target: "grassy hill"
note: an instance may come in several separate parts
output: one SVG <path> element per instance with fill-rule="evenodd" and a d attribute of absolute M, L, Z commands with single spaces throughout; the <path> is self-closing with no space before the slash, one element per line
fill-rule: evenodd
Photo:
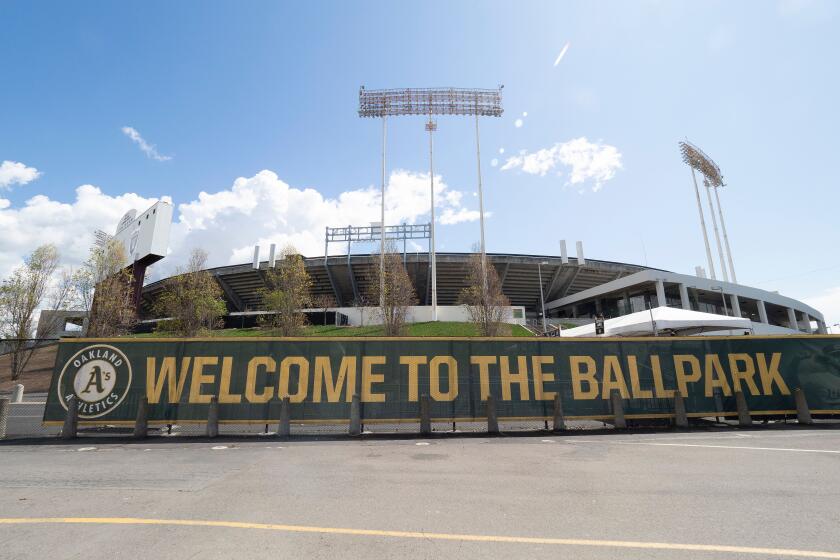
<path fill-rule="evenodd" d="M 457 322 L 426 322 L 422 323 L 412 323 L 407 326 L 406 336 L 417 337 L 471 337 L 478 336 L 475 325 L 471 323 Z M 366 336 L 371 337 L 384 336 L 382 326 L 378 325 L 359 327 L 338 327 L 331 325 L 310 325 L 305 328 L 303 336 L 312 337 L 356 337 Z M 272 336 L 271 331 L 259 328 L 213 330 L 206 336 L 215 337 L 249 337 Z M 511 325 L 511 332 L 509 336 L 524 337 L 535 336 L 530 331 L 518 325 Z M 133 336 L 140 337 L 163 337 L 172 336 L 167 333 L 147 333 Z"/>

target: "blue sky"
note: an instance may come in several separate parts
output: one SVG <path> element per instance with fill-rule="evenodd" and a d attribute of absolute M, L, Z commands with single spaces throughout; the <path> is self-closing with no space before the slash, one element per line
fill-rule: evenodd
<path fill-rule="evenodd" d="M 0 174 L 0 276 L 41 242 L 58 241 L 71 265 L 83 259 L 92 229 L 112 229 L 124 210 L 169 195 L 177 207 L 171 264 L 191 246 L 203 245 L 216 264 L 246 261 L 247 247 L 257 242 L 292 241 L 308 254 L 318 254 L 323 226 L 369 221 L 379 177 L 380 123 L 357 117 L 358 87 L 504 86 L 504 117 L 481 121 L 488 251 L 558 254 L 558 239 L 583 240 L 588 257 L 639 263 L 690 274 L 705 258 L 689 171 L 680 160 L 676 143 L 687 136 L 718 161 L 728 185 L 721 194 L 739 282 L 807 300 L 840 322 L 840 268 L 835 154 L 840 82 L 837 71 L 839 3 L 801 0 L 776 2 L 363 2 L 86 2 L 80 3 L 7 1 L 0 4 L 2 69 L 0 93 L 0 162 L 10 162 Z M 435 159 L 452 222 L 439 227 L 439 250 L 467 251 L 478 237 L 473 121 L 439 118 Z M 421 189 L 428 164 L 422 118 L 390 120 L 388 165 L 395 190 L 393 219 L 424 221 Z M 554 160 L 544 174 L 503 166 L 523 149 L 529 154 L 585 138 L 584 161 Z M 149 157 L 121 128 L 133 127 L 163 158 Z M 557 66 L 554 60 L 567 42 L 570 48 Z M 572 184 L 575 169 L 583 180 Z"/>

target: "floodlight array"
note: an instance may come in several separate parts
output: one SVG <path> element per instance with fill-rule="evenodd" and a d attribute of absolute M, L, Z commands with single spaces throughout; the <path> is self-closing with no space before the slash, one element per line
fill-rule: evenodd
<path fill-rule="evenodd" d="M 698 147 L 687 141 L 685 142 L 679 142 L 680 151 L 684 162 L 691 167 L 701 173 L 709 184 L 714 187 L 724 186 L 723 179 L 721 172 L 717 164 Z"/>
<path fill-rule="evenodd" d="M 456 115 L 501 116 L 503 112 L 501 104 L 501 87 L 494 89 L 434 88 L 413 88 L 378 90 L 367 90 L 362 86 L 359 92 L 359 117 L 381 117 L 405 115 Z"/>

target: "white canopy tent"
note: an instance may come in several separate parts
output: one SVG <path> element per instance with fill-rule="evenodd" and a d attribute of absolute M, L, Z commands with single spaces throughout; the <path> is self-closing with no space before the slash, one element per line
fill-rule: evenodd
<path fill-rule="evenodd" d="M 604 335 L 595 335 L 595 323 L 561 331 L 562 337 L 584 337 L 653 336 L 655 332 L 660 335 L 691 335 L 719 331 L 727 331 L 720 334 L 740 334 L 751 331 L 751 321 L 747 319 L 666 307 L 658 307 L 653 309 L 630 314 L 604 321 Z"/>

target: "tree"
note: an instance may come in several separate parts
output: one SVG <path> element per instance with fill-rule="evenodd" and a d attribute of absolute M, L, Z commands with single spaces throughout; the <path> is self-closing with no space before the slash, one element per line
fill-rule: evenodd
<path fill-rule="evenodd" d="M 176 275 L 170 278 L 156 304 L 156 313 L 171 319 L 158 326 L 164 330 L 171 330 L 182 336 L 191 337 L 218 326 L 219 318 L 227 312 L 222 290 L 212 274 L 205 270 L 207 257 L 207 253 L 201 249 L 193 249 L 186 268 L 179 268 Z"/>
<path fill-rule="evenodd" d="M 90 255 L 84 266 L 75 272 L 72 279 L 79 307 L 88 313 L 85 335 L 91 337 L 112 337 L 121 335 L 130 331 L 137 319 L 134 298 L 133 277 L 129 268 L 125 266 L 126 256 L 123 244 L 113 238 L 102 244 L 98 244 L 91 248 Z"/>
<path fill-rule="evenodd" d="M 35 325 L 35 312 L 46 298 L 59 263 L 59 253 L 54 245 L 41 245 L 25 261 L 23 266 L 16 268 L 8 279 L 0 283 L 0 336 L 6 338 L 11 357 L 11 380 L 17 380 L 26 366 L 32 353 L 34 341 L 31 339 Z M 69 292 L 60 285 L 52 298 L 51 306 L 58 308 L 63 306 Z"/>
<path fill-rule="evenodd" d="M 378 302 L 380 306 L 379 311 L 381 315 L 385 336 L 398 336 L 404 334 L 407 316 L 409 307 L 418 303 L 414 287 L 403 264 L 401 256 L 391 242 L 385 245 L 384 271 L 377 265 L 372 279 L 368 282 L 370 291 L 369 301 Z M 380 295 L 380 275 L 384 272 L 384 293 Z"/>
<path fill-rule="evenodd" d="M 494 266 L 486 262 L 486 273 L 484 262 L 481 254 L 473 254 L 468 261 L 466 283 L 459 296 L 459 303 L 466 306 L 471 321 L 475 324 L 480 336 L 503 336 L 510 333 L 510 326 L 504 322 L 510 302 L 506 296 L 502 293 L 500 280 Z"/>
<path fill-rule="evenodd" d="M 311 294 L 312 281 L 306 269 L 302 256 L 292 246 L 288 245 L 281 250 L 280 258 L 273 269 L 269 269 L 266 273 L 266 288 L 262 291 L 263 303 L 266 311 L 270 312 L 264 322 L 274 333 L 280 336 L 299 336 L 306 323 L 306 317 L 300 310 L 309 306 L 312 299 Z"/>
<path fill-rule="evenodd" d="M 312 306 L 319 309 L 323 309 L 323 324 L 327 326 L 327 314 L 328 308 L 336 306 L 335 297 L 331 294 L 326 293 L 313 296 L 312 301 Z"/>
<path fill-rule="evenodd" d="M 365 294 L 359 294 L 359 296 L 353 300 L 352 304 L 354 308 L 355 307 L 359 308 L 360 320 L 360 326 L 365 327 L 366 308 L 370 306 L 370 302 Z"/>

